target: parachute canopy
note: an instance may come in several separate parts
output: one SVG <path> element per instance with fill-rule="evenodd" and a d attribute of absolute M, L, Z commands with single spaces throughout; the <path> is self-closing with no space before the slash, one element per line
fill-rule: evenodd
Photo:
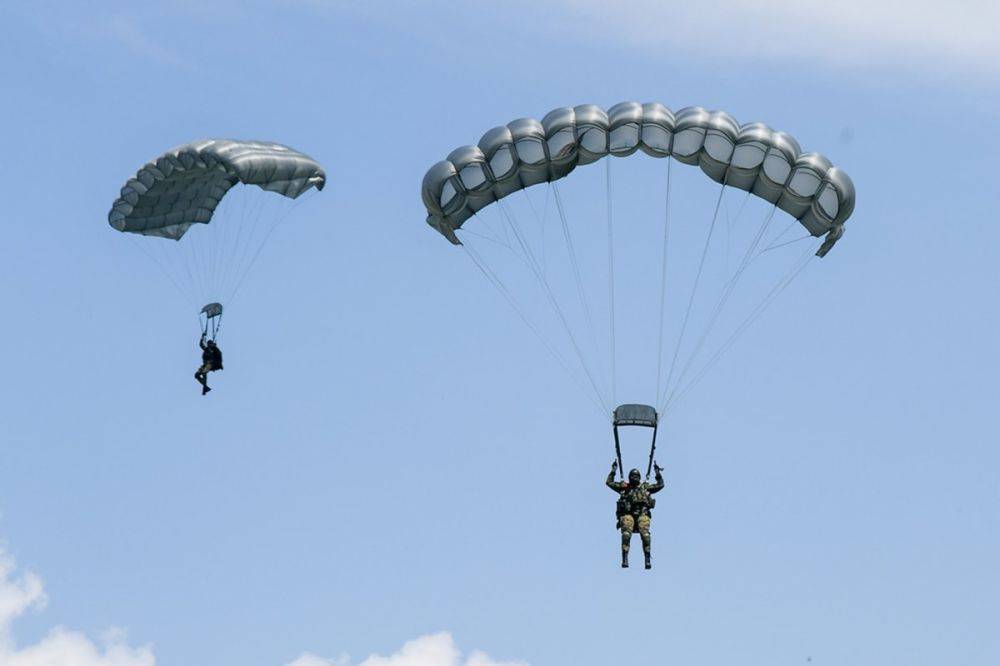
<path fill-rule="evenodd" d="M 689 106 L 675 113 L 660 103 L 622 102 L 606 110 L 591 104 L 554 109 L 540 121 L 526 117 L 487 131 L 476 146 L 461 146 L 427 171 L 421 189 L 429 224 L 455 244 L 460 243 L 454 232 L 476 212 L 518 190 L 565 177 L 579 165 L 589 164 L 609 155 L 624 157 L 640 151 L 657 158 L 672 157 L 684 164 L 699 166 L 712 180 L 752 193 L 794 216 L 814 237 L 829 233 L 822 255 L 843 234 L 843 225 L 854 209 L 856 191 L 848 175 L 819 153 L 803 153 L 795 138 L 757 122 L 742 125 L 725 112 Z"/>
<path fill-rule="evenodd" d="M 326 176 L 319 164 L 308 156 L 278 143 L 221 139 L 207 139 L 182 145 L 171 150 L 145 165 L 123 186 L 108 215 L 109 225 L 120 231 L 179 240 L 193 223 L 209 223 L 216 208 L 229 189 L 238 183 L 257 186 L 293 199 L 313 187 L 322 191 Z"/>

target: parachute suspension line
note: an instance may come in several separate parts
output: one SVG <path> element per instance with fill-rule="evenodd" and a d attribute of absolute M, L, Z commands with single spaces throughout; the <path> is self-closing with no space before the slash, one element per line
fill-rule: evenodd
<path fill-rule="evenodd" d="M 814 244 L 807 248 L 800 256 L 781 280 L 770 291 L 738 327 L 698 373 L 669 403 L 665 405 L 664 412 L 668 411 L 693 390 L 708 372 L 742 335 L 767 309 L 774 301 L 804 270 L 810 263 L 819 244 Z"/>
<path fill-rule="evenodd" d="M 225 206 L 221 206 L 221 210 L 217 209 L 214 219 L 219 228 L 217 234 L 210 234 L 208 238 L 211 258 L 210 265 L 210 284 L 214 290 L 221 286 L 221 274 L 224 260 L 229 244 L 229 238 L 232 234 L 231 228 L 238 223 L 240 216 L 234 211 Z M 246 199 L 238 196 L 241 212 L 246 210 Z M 212 294 L 211 298 L 221 298 L 221 294 Z"/>
<path fill-rule="evenodd" d="M 494 216 L 477 216 L 482 222 L 481 226 L 489 232 L 489 237 L 491 237 L 499 244 L 509 249 L 516 256 L 520 257 L 512 246 L 510 240 L 509 233 L 501 221 L 499 224 L 502 230 L 502 235 L 495 227 L 493 223 L 493 218 L 499 218 L 500 214 L 498 213 Z M 463 226 L 463 233 L 470 233 Z"/>
<path fill-rule="evenodd" d="M 240 211 L 235 220 L 236 229 L 234 234 L 230 234 L 230 236 L 226 251 L 229 261 L 223 268 L 222 273 L 219 279 L 220 297 L 224 294 L 231 278 L 231 274 L 240 246 L 244 230 L 251 213 L 248 205 L 249 197 L 239 197 L 240 205 Z"/>
<path fill-rule="evenodd" d="M 180 242 L 167 239 L 156 239 L 149 236 L 147 242 L 151 243 L 151 247 L 155 247 L 168 271 L 172 269 L 174 273 L 186 287 L 186 298 L 193 307 L 198 305 L 197 285 L 185 251 L 178 249 L 173 252 L 174 256 L 178 254 L 184 259 L 184 273 L 179 269 L 180 262 L 175 259 L 172 261 L 170 244 Z"/>
<path fill-rule="evenodd" d="M 145 251 L 142 243 L 147 242 L 152 243 L 151 247 L 159 247 L 164 267 L 174 265 L 183 266 L 183 274 L 178 267 L 174 272 L 179 281 L 185 285 L 185 300 L 191 301 L 192 305 L 197 303 L 197 283 L 189 259 L 187 251 L 183 249 L 176 250 L 174 254 L 179 256 L 183 259 L 183 263 L 178 260 L 171 261 L 165 247 L 171 239 L 158 239 L 151 237 L 143 236 L 143 240 L 133 239 Z M 166 273 L 171 274 L 168 268 L 164 268 Z M 176 243 L 181 241 L 172 241 Z"/>
<path fill-rule="evenodd" d="M 528 259 L 530 268 L 541 285 L 549 303 L 560 320 L 567 335 L 576 353 L 578 359 L 595 393 L 603 407 L 605 415 L 610 409 L 597 385 L 590 368 L 586 361 L 578 342 L 566 317 L 559 305 L 550 286 L 541 271 L 536 259 L 527 244 L 516 222 L 510 215 L 506 205 L 501 199 L 498 203 L 503 216 L 522 251 Z"/>
<path fill-rule="evenodd" d="M 474 232 L 464 226 L 461 228 L 463 235 L 468 234 L 478 237 L 482 237 L 510 250 L 513 252 L 513 248 L 501 238 L 491 222 L 491 219 L 484 215 L 480 216 L 476 213 L 477 219 L 481 221 L 477 226 L 482 228 L 483 232 Z"/>
<path fill-rule="evenodd" d="M 572 237 L 560 191 L 556 183 L 551 181 L 551 185 L 564 239 L 570 259 L 579 300 L 583 309 L 592 345 L 596 355 L 600 350 L 600 346 L 597 341 L 596 329 L 588 302 L 578 259 Z"/>
<path fill-rule="evenodd" d="M 198 273 L 200 287 L 199 300 L 207 302 L 210 298 L 211 283 L 208 268 L 207 254 L 210 241 L 209 237 L 213 235 L 214 231 L 206 228 L 205 231 L 206 242 L 202 241 L 195 243 L 188 243 L 191 249 L 194 259 L 194 264 Z"/>
<path fill-rule="evenodd" d="M 290 212 L 301 202 L 297 202 L 270 226 L 264 234 L 259 243 L 256 243 L 256 247 L 250 259 L 242 269 L 238 279 L 229 298 L 230 301 L 234 300 L 242 285 L 252 269 L 266 244 L 274 232 L 287 217 Z M 248 245 L 248 249 L 252 248 L 254 244 L 252 243 Z M 255 227 L 254 232 L 257 232 Z"/>
<path fill-rule="evenodd" d="M 602 415 L 606 415 L 606 411 L 601 401 L 597 399 L 576 374 L 570 370 L 570 366 L 565 360 L 539 331 L 536 325 L 532 323 L 502 280 L 488 266 L 479 254 L 468 244 L 463 243 L 462 247 L 473 262 L 484 276 L 501 294 L 512 308 L 548 351 L 560 366 L 578 387 L 595 405 Z M 468 232 L 463 229 L 463 236 Z"/>
<path fill-rule="evenodd" d="M 613 207 L 611 173 L 611 161 L 609 157 L 605 160 L 606 170 L 606 198 L 607 220 L 608 248 L 609 331 L 610 351 L 610 370 L 611 404 L 616 405 L 616 348 L 615 325 L 615 285 L 613 217 Z"/>
<path fill-rule="evenodd" d="M 671 186 L 671 167 L 672 161 L 668 156 L 667 161 L 667 170 L 666 191 L 664 205 L 664 227 L 662 249 L 660 296 L 660 307 L 657 364 L 656 400 L 658 401 L 661 394 L 661 388 L 663 357 L 663 339 L 665 312 L 665 298 L 667 283 L 667 255 L 669 236 L 669 210 Z"/>
<path fill-rule="evenodd" d="M 546 262 L 545 228 L 545 224 L 551 191 L 551 181 L 550 187 L 546 188 L 546 193 L 541 216 L 539 215 L 537 210 L 529 195 L 527 189 L 523 192 L 533 215 L 539 226 L 541 241 L 541 266 L 544 275 L 547 267 Z"/>
<path fill-rule="evenodd" d="M 467 235 L 482 239 L 498 245 L 513 252 L 513 248 L 502 241 L 490 235 L 482 234 L 468 229 L 462 228 L 463 236 Z M 521 257 L 515 253 L 519 260 Z M 480 226 L 486 226 L 485 224 Z"/>
<path fill-rule="evenodd" d="M 729 274 L 730 258 L 732 243 L 732 227 L 734 223 L 738 223 L 749 200 L 752 192 L 747 191 L 744 196 L 735 216 L 730 217 L 728 204 L 726 207 L 727 225 L 727 238 L 726 253 L 725 274 Z"/>
<path fill-rule="evenodd" d="M 194 287 L 195 303 L 201 300 L 204 292 L 204 283 L 194 249 L 194 243 L 188 242 L 184 242 L 182 238 L 176 241 L 184 246 L 182 252 L 185 257 L 185 261 L 190 267 Z"/>
<path fill-rule="evenodd" d="M 724 286 L 721 294 L 716 303 L 705 327 L 694 347 L 692 353 L 688 356 L 673 390 L 667 398 L 666 402 L 670 402 L 670 400 L 683 383 L 693 365 L 714 328 L 737 284 L 747 268 L 756 256 L 755 252 L 766 232 L 777 211 L 776 205 L 770 209 L 760 225 L 752 241 L 744 254 L 735 272 Z"/>
<path fill-rule="evenodd" d="M 185 292 L 171 271 L 167 270 L 166 266 L 151 252 L 145 248 L 139 240 L 132 238 L 132 234 L 126 234 L 130 242 L 140 249 L 140 251 L 156 264 L 172 284 L 184 301 L 190 300 L 190 293 Z"/>
<path fill-rule="evenodd" d="M 552 188 L 550 186 L 546 188 L 546 195 L 543 207 L 541 223 L 541 236 L 542 258 L 542 265 L 543 271 L 547 270 L 547 255 L 545 231 L 546 227 L 545 223 L 548 215 L 549 202 L 552 194 Z"/>
<path fill-rule="evenodd" d="M 713 234 L 726 186 L 725 181 L 721 187 L 715 206 L 696 274 L 685 312 L 680 331 L 674 351 L 665 386 L 665 390 L 669 390 L 679 354 L 690 318 L 694 302 L 705 265 Z M 665 402 L 665 396 L 657 396 L 657 401 L 661 404 Z"/>
<path fill-rule="evenodd" d="M 505 242 L 499 239 L 495 233 L 490 229 L 491 235 L 482 234 L 463 227 L 461 229 L 463 237 L 468 236 L 479 238 L 504 248 L 519 262 L 527 268 L 531 270 L 526 258 Z M 477 213 L 477 218 L 481 220 L 480 226 L 486 228 L 491 228 L 485 222 L 486 216 L 479 217 Z"/>
<path fill-rule="evenodd" d="M 787 234 L 799 221 L 795 219 L 792 219 L 779 234 L 772 239 L 771 240 L 767 247 L 766 247 L 758 253 L 758 256 L 762 254 L 770 248 L 773 248 L 777 242 Z"/>
<path fill-rule="evenodd" d="M 171 267 L 163 248 L 166 239 L 160 239 L 160 242 L 153 242 L 154 238 L 146 237 L 130 233 L 126 235 L 130 242 L 155 263 L 182 295 L 184 301 L 193 300 L 191 291 L 184 280 L 184 276 L 177 267 Z"/>
<path fill-rule="evenodd" d="M 246 258 L 255 240 L 257 228 L 263 215 L 266 202 L 263 192 L 250 194 L 248 189 L 248 196 L 258 195 L 253 201 L 248 212 L 247 217 L 240 222 L 240 231 L 229 271 L 224 284 L 220 285 L 220 290 L 225 298 L 230 301 L 236 290 L 235 284 L 238 284 L 246 262 Z"/>
<path fill-rule="evenodd" d="M 210 291 L 214 284 L 213 280 L 214 264 L 214 251 L 218 236 L 221 229 L 221 224 L 218 229 L 214 229 L 208 230 L 203 241 L 204 249 L 204 263 L 201 269 L 204 271 L 206 284 Z M 218 220 L 213 212 L 213 223 L 217 225 L 220 221 L 224 221 L 224 215 L 220 215 Z M 206 301 L 214 297 L 212 294 L 206 293 Z"/>
<path fill-rule="evenodd" d="M 255 264 L 263 249 L 274 232 L 291 214 L 295 209 L 307 200 L 311 199 L 317 190 L 311 188 L 308 193 L 291 204 L 271 226 L 267 231 L 257 248 L 254 254 L 236 285 L 230 297 L 230 302 L 234 301 L 244 281 Z"/>
<path fill-rule="evenodd" d="M 591 334 L 596 349 L 597 348 L 594 324 L 584 286 L 578 259 L 572 237 L 560 191 L 556 183 L 552 182 L 551 184 L 565 242 L 568 250 L 578 294 Z"/>
<path fill-rule="evenodd" d="M 260 219 L 273 216 L 269 210 L 271 198 L 262 190 L 249 195 L 253 198 L 245 217 L 240 220 L 241 231 L 239 241 L 234 248 L 229 270 L 225 280 L 220 286 L 222 296 L 227 302 L 231 301 L 247 271 L 249 263 L 248 258 L 259 241 L 258 236 L 258 230 L 262 224 Z"/>
<path fill-rule="evenodd" d="M 228 199 L 236 205 L 224 221 L 228 228 L 224 230 L 224 236 L 222 243 L 218 280 L 216 284 L 219 290 L 218 298 L 223 299 L 226 292 L 225 289 L 239 250 L 244 230 L 254 210 L 253 205 L 261 205 L 261 200 L 250 195 L 252 191 L 246 186 L 241 186 L 248 196 L 236 196 L 236 200 Z"/>
<path fill-rule="evenodd" d="M 239 229 L 225 278 L 220 286 L 221 296 L 228 301 L 232 293 L 246 263 L 246 258 L 256 239 L 256 232 L 261 219 L 265 214 L 266 201 L 260 193 L 253 193 L 247 189 L 250 202 L 239 222 Z"/>
<path fill-rule="evenodd" d="M 764 253 L 783 247 L 806 240 L 814 237 L 810 234 L 807 234 L 798 238 L 778 244 L 773 243 L 760 251 L 757 256 L 763 255 Z"/>

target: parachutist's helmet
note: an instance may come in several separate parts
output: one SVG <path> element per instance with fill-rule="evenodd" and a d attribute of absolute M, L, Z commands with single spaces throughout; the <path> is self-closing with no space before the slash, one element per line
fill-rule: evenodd
<path fill-rule="evenodd" d="M 633 469 L 629 472 L 628 479 L 630 485 L 638 485 L 641 480 L 641 472 L 637 469 Z"/>

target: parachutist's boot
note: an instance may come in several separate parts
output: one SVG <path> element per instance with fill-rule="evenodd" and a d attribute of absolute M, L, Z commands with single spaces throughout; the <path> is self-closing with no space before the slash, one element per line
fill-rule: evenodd
<path fill-rule="evenodd" d="M 203 386 L 202 395 L 203 395 L 207 394 L 210 390 L 211 392 L 211 388 L 206 385 Z"/>
<path fill-rule="evenodd" d="M 645 551 L 644 554 L 645 561 L 644 564 L 646 570 L 651 569 L 651 554 L 649 551 Z"/>
<path fill-rule="evenodd" d="M 622 558 L 621 567 L 623 568 L 627 568 L 629 567 L 628 558 L 628 552 L 626 551 L 622 551 Z"/>

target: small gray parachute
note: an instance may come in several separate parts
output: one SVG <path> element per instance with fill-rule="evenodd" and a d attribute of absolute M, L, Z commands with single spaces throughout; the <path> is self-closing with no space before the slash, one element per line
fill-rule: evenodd
<path fill-rule="evenodd" d="M 325 187 L 326 174 L 318 162 L 306 154 L 276 142 L 221 139 L 203 139 L 172 148 L 144 165 L 123 185 L 108 214 L 109 226 L 122 233 L 162 270 L 192 308 L 198 308 L 203 332 L 211 332 L 214 339 L 222 320 L 223 304 L 230 305 L 278 224 L 287 217 L 311 190 L 320 191 Z M 186 235 L 195 223 L 204 226 L 203 232 Z"/>
<path fill-rule="evenodd" d="M 322 191 L 327 177 L 321 166 L 309 156 L 278 143 L 221 139 L 207 139 L 189 143 L 172 149 L 145 165 L 123 186 L 108 215 L 109 224 L 119 231 L 179 240 L 193 223 L 209 223 L 216 208 L 229 190 L 237 183 L 256 186 L 292 199 L 313 187 Z"/>

